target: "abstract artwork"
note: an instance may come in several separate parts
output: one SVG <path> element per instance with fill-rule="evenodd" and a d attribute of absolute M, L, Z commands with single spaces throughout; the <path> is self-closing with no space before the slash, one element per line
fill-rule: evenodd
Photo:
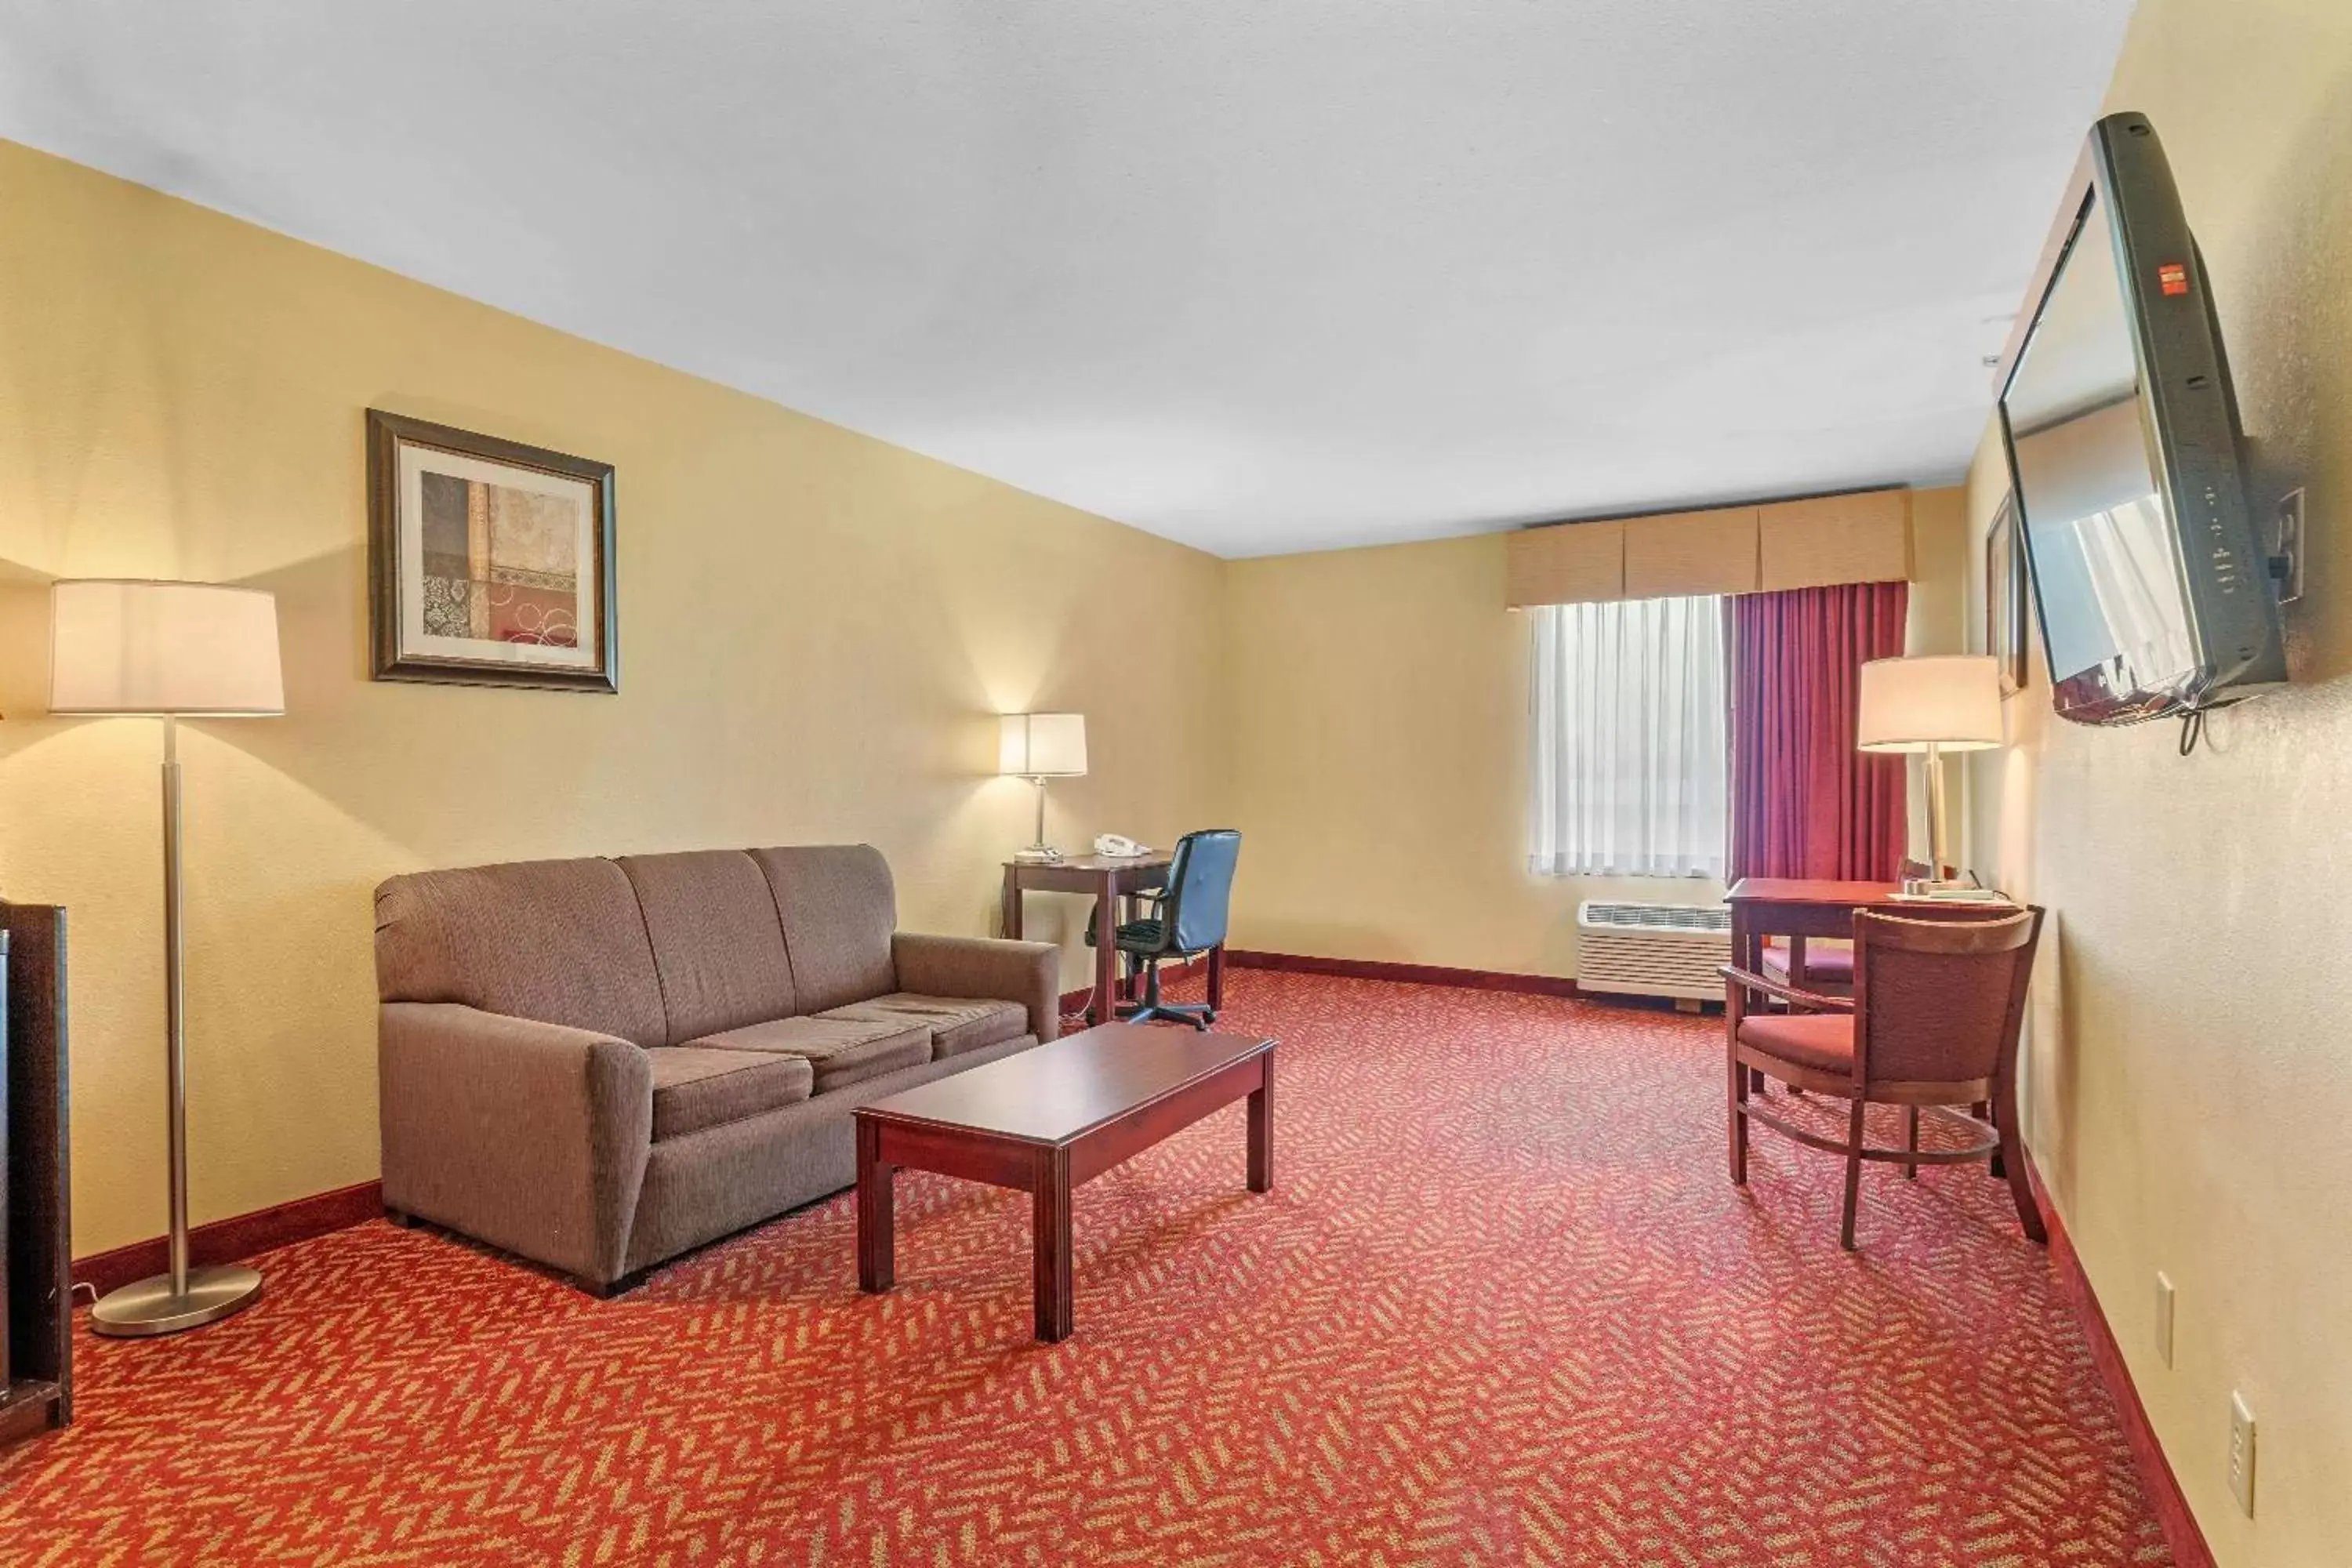
<path fill-rule="evenodd" d="M 611 691 L 617 689 L 617 625 L 614 607 L 613 468 L 604 464 L 372 410 L 368 415 L 374 677 Z"/>

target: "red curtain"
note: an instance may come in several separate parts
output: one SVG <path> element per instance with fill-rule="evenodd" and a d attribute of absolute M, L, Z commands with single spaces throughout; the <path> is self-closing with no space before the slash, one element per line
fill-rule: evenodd
<path fill-rule="evenodd" d="M 1904 652 L 1907 584 L 1894 581 L 1739 595 L 1731 600 L 1731 880 L 1748 876 L 1890 880 L 1899 872 L 1907 837 L 1906 776 L 1903 757 L 1865 754 L 1855 750 L 1860 665 Z"/>

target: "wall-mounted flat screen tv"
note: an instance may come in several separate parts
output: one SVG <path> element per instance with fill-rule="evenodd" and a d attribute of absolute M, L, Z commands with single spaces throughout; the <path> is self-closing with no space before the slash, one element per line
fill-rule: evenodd
<path fill-rule="evenodd" d="M 2247 502 L 2236 405 L 2207 280 L 2159 141 L 2146 117 L 2125 112 L 2094 126 L 2028 297 L 2031 308 L 2003 362 L 2000 408 L 2057 712 L 2079 723 L 2120 724 L 2206 710 L 2286 679 L 2275 588 Z"/>

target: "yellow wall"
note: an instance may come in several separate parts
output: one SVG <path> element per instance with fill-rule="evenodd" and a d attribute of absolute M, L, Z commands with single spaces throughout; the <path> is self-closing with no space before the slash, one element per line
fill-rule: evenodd
<path fill-rule="evenodd" d="M 70 906 L 75 1252 L 87 1255 L 163 1229 L 162 1000 L 156 724 L 45 719 L 46 582 L 61 574 L 183 576 L 249 584 L 279 596 L 289 716 L 185 727 L 194 1209 L 198 1222 L 371 1178 L 377 1169 L 370 889 L 395 871 L 491 859 L 760 843 L 871 839 L 890 856 L 908 928 L 988 930 L 1003 855 L 1030 837 L 1028 786 L 995 777 L 993 710 L 1037 706 L 1087 713 L 1094 773 L 1054 785 L 1054 830 L 1068 843 L 1112 827 L 1158 841 L 1219 815 L 1224 741 L 1213 711 L 1223 564 L 1213 558 L 9 143 L 0 143 L 0 892 Z M 367 679 L 362 410 L 371 405 L 616 463 L 623 689 L 617 697 L 378 683 Z M 1150 584 L 1151 658 L 1134 662 L 1137 584 Z"/>
<path fill-rule="evenodd" d="M 2306 484 L 2312 529 L 2308 597 L 2288 614 L 2294 689 L 2213 717 L 2200 752 L 2180 760 L 2173 725 L 2094 731 L 2054 720 L 2037 650 L 2032 688 L 2009 702 L 2012 750 L 1974 762 L 1974 840 L 2009 883 L 2053 907 L 2063 922 L 2057 972 L 2039 986 L 2025 1130 L 2178 1478 L 2224 1568 L 2293 1568 L 2352 1561 L 2352 1357 L 2342 1339 L 2352 1310 L 2352 1000 L 2344 896 L 2352 880 L 2352 5 L 2336 0 L 2140 0 L 2107 103 L 2148 113 L 2163 141 L 2208 264 L 2253 450 L 2253 496 L 2265 509 L 2283 489 Z M 2230 1394 L 2242 1389 L 2259 1421 L 2256 1518 L 2241 1516 L 2225 1483 Z M 1971 531 L 1979 540 L 2006 482 L 1999 452 L 1989 442 L 1970 484 Z M 2157 1270 L 2178 1288 L 2175 1365 L 2162 1365 L 2152 1339 Z"/>
<path fill-rule="evenodd" d="M 1527 870 L 1529 637 L 1528 617 L 1505 611 L 1505 538 L 1494 533 L 1443 542 L 1237 561 L 1228 564 L 1226 603 L 1234 823 L 1248 836 L 1244 872 L 1235 881 L 1234 943 L 1250 949 L 1559 976 L 1576 973 L 1576 905 L 1586 898 L 1700 902 L 1720 898 L 1721 884 L 1694 879 L 1549 878 Z M 1913 652 L 1953 651 L 1960 645 L 1963 493 L 1948 488 L 1915 496 L 1916 572 L 1910 627 Z"/>

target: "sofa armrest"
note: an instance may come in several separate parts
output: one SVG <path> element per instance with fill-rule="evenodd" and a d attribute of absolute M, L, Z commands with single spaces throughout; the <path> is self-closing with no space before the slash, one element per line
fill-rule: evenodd
<path fill-rule="evenodd" d="M 1055 1039 L 1060 1026 L 1059 951 L 1055 944 L 989 938 L 959 937 L 898 932 L 893 937 L 893 957 L 900 990 L 926 994 L 1020 1002 L 1027 1008 L 1030 1032 L 1041 1041 Z"/>
<path fill-rule="evenodd" d="M 391 1002 L 380 1006 L 380 1126 L 384 1200 L 387 1207 L 415 1214 L 600 1285 L 618 1280 L 650 1146 L 652 1072 L 646 1052 L 620 1037 L 444 1003 Z"/>

